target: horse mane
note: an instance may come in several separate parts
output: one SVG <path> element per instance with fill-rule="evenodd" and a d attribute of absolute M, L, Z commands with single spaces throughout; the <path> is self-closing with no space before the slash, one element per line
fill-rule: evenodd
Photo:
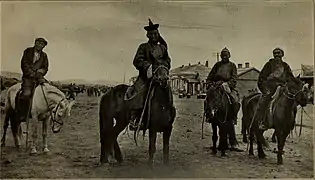
<path fill-rule="evenodd" d="M 63 98 L 66 98 L 66 95 L 60 90 L 56 87 L 50 84 L 46 84 L 45 83 L 44 88 L 47 93 L 57 94 L 55 95 L 60 96 Z"/>

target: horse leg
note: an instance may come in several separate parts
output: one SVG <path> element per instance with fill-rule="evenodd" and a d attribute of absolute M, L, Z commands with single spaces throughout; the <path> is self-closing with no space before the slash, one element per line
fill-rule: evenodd
<path fill-rule="evenodd" d="M 154 155 L 156 151 L 156 141 L 157 133 L 153 130 L 149 130 L 149 165 L 151 166 L 153 165 L 153 161 Z"/>
<path fill-rule="evenodd" d="M 210 149 L 212 149 L 212 153 L 215 154 L 217 153 L 217 149 L 216 146 L 218 138 L 217 132 L 217 128 L 218 126 L 216 124 L 212 123 L 211 122 L 213 134 L 212 135 L 212 139 L 213 147 Z"/>
<path fill-rule="evenodd" d="M 33 155 L 33 154 L 37 154 L 36 145 L 37 144 L 38 132 L 37 132 L 38 130 L 37 125 L 38 127 L 37 118 L 32 118 L 34 119 L 28 119 L 31 121 L 29 121 L 31 124 L 32 133 L 31 134 L 32 139 L 31 150 L 30 154 Z"/>
<path fill-rule="evenodd" d="M 117 141 L 117 138 L 114 143 L 114 152 L 115 158 L 120 165 L 123 161 L 123 159 L 122 155 L 121 150 Z"/>
<path fill-rule="evenodd" d="M 262 140 L 264 139 L 263 134 L 264 133 L 260 130 L 257 130 L 256 133 L 257 144 L 258 156 L 260 159 L 264 159 L 266 157 L 266 153 L 265 155 L 262 145 Z"/>
<path fill-rule="evenodd" d="M 226 156 L 226 151 L 228 148 L 228 144 L 227 140 L 228 141 L 226 129 L 226 127 L 227 129 L 226 124 L 223 124 L 219 126 L 219 146 L 218 148 L 221 152 L 221 156 Z"/>
<path fill-rule="evenodd" d="M 13 136 L 15 145 L 17 149 L 20 149 L 21 143 L 19 138 L 20 137 L 19 132 L 19 131 L 21 124 L 20 122 L 11 121 L 11 129 Z"/>
<path fill-rule="evenodd" d="M 278 142 L 276 140 L 276 132 L 275 130 L 272 136 L 272 142 L 274 143 Z"/>
<path fill-rule="evenodd" d="M 255 129 L 251 128 L 250 130 L 249 137 L 250 144 L 249 151 L 249 155 L 254 155 L 253 148 L 254 135 L 253 130 Z"/>
<path fill-rule="evenodd" d="M 172 130 L 172 128 L 167 129 L 169 130 L 163 132 L 163 163 L 164 165 L 168 165 L 169 163 L 169 143 Z"/>
<path fill-rule="evenodd" d="M 113 136 L 111 140 L 112 143 L 113 141 L 113 144 L 114 156 L 118 163 L 122 163 L 123 162 L 123 158 L 122 155 L 121 150 L 117 141 L 117 139 L 119 135 L 125 128 L 128 125 L 128 121 L 127 118 L 123 117 L 120 117 L 116 119 L 116 123 L 117 122 L 113 129 Z M 127 122 L 127 123 L 123 123 L 126 122 Z"/>
<path fill-rule="evenodd" d="M 278 146 L 277 159 L 277 164 L 279 165 L 283 164 L 283 157 L 282 159 L 283 150 L 285 143 L 286 137 L 288 136 L 289 132 L 285 132 L 277 130 L 276 133 L 277 138 L 278 142 Z"/>
<path fill-rule="evenodd" d="M 244 143 L 248 143 L 247 136 L 247 130 L 246 126 L 244 122 L 244 120 L 242 120 L 242 132 L 241 132 L 243 137 L 243 141 Z"/>
<path fill-rule="evenodd" d="M 3 127 L 3 135 L 1 141 L 1 147 L 4 147 L 5 146 L 6 136 L 7 129 L 9 125 L 10 117 L 9 111 L 8 111 L 5 116 L 5 119 Z"/>
<path fill-rule="evenodd" d="M 45 153 L 49 152 L 47 141 L 48 127 L 48 119 L 43 119 L 42 126 L 42 135 L 44 148 L 43 151 Z"/>

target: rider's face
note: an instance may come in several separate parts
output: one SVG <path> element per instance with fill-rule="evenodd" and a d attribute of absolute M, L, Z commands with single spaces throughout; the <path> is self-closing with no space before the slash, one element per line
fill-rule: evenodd
<path fill-rule="evenodd" d="M 273 53 L 274 58 L 277 59 L 282 59 L 283 55 L 283 53 L 279 50 L 275 50 Z"/>
<path fill-rule="evenodd" d="M 43 51 L 41 50 L 45 47 L 45 43 L 41 41 L 36 41 L 35 44 L 35 49 L 38 51 Z"/>
<path fill-rule="evenodd" d="M 159 34 L 158 30 L 152 30 L 147 32 L 147 37 L 148 37 L 150 42 L 157 43 L 159 40 Z"/>
<path fill-rule="evenodd" d="M 224 51 L 221 53 L 221 57 L 223 62 L 228 61 L 230 57 L 230 53 L 226 51 Z"/>

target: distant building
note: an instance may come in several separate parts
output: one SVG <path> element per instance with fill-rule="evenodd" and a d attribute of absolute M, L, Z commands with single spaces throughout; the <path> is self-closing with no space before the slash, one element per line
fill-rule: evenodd
<path fill-rule="evenodd" d="M 194 95 L 205 91 L 206 86 L 205 85 L 205 81 L 211 69 L 211 68 L 208 67 L 208 61 L 206 61 L 204 65 L 200 63 L 191 65 L 190 63 L 186 66 L 183 65 L 174 69 L 173 68 L 170 72 L 170 82 L 173 92 L 176 93 L 182 92 L 189 93 L 192 95 Z"/>
<path fill-rule="evenodd" d="M 305 65 L 301 64 L 301 79 L 305 82 L 311 85 L 310 86 L 310 87 L 313 86 L 314 86 L 314 65 Z"/>
<path fill-rule="evenodd" d="M 238 76 L 238 78 L 237 87 L 239 91 L 240 97 L 242 97 L 248 94 L 249 91 L 254 89 L 258 88 L 257 85 L 258 78 L 260 71 L 254 67 L 250 67 L 250 66 L 249 62 L 245 62 L 245 67 L 242 66 L 242 64 L 238 64 L 237 70 Z"/>

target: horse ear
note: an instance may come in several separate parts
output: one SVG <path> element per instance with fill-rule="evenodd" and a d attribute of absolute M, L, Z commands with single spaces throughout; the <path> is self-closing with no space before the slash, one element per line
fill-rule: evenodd
<path fill-rule="evenodd" d="M 296 75 L 296 78 L 300 79 L 300 73 L 297 77 Z"/>

